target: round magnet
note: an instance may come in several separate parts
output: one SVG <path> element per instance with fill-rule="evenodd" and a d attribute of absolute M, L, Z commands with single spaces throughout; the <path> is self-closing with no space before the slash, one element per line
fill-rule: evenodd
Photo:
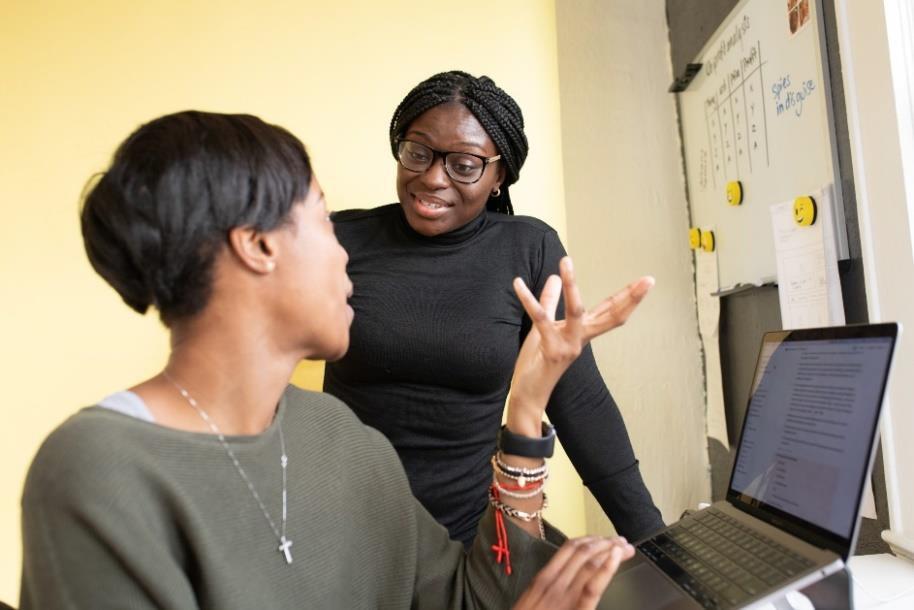
<path fill-rule="evenodd" d="M 743 197 L 742 189 L 740 181 L 731 181 L 727 183 L 726 190 L 727 203 L 732 206 L 737 206 L 741 204 Z"/>
<path fill-rule="evenodd" d="M 701 239 L 702 235 L 701 230 L 697 227 L 693 227 L 689 229 L 689 242 L 690 248 L 694 250 L 698 249 L 701 245 Z"/>
<path fill-rule="evenodd" d="M 709 230 L 701 231 L 701 245 L 702 249 L 706 252 L 713 252 L 715 249 L 715 239 L 714 232 Z"/>
<path fill-rule="evenodd" d="M 817 207 L 813 198 L 809 196 L 802 196 L 796 198 L 794 202 L 794 218 L 796 223 L 801 226 L 810 226 L 815 223 L 817 216 Z"/>

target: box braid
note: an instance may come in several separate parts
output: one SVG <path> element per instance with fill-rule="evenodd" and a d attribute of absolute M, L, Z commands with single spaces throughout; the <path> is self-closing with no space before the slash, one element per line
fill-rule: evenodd
<path fill-rule="evenodd" d="M 515 100 L 495 84 L 489 77 L 483 76 L 478 78 L 461 71 L 450 71 L 437 74 L 420 83 L 407 94 L 393 114 L 389 133 L 392 152 L 396 158 L 398 139 L 404 135 L 413 121 L 432 107 L 449 102 L 460 102 L 475 116 L 494 143 L 506 168 L 506 179 L 500 187 L 500 197 L 490 195 L 486 205 L 489 210 L 510 215 L 514 213 L 507 187 L 516 182 L 528 152 L 528 142 L 525 135 L 523 115 Z"/>

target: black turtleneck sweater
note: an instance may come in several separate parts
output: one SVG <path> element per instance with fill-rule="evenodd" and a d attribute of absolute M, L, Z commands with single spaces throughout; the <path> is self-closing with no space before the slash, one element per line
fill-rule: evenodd
<path fill-rule="evenodd" d="M 350 210 L 333 214 L 337 237 L 350 256 L 348 272 L 355 286 L 351 304 L 355 311 L 350 348 L 344 359 L 326 366 L 324 390 L 340 398 L 367 424 L 386 434 L 400 455 L 415 495 L 455 539 L 470 543 L 486 506 L 491 474 L 489 460 L 493 452 L 517 353 L 531 324 L 512 289 L 513 278 L 520 275 L 537 296 L 565 253 L 555 230 L 535 218 L 486 212 L 456 231 L 431 238 L 411 230 L 398 204 L 367 210 Z M 558 383 L 546 411 L 570 460 L 619 533 L 634 541 L 662 526 L 661 516 L 644 485 L 621 414 L 603 381 L 589 346 Z"/>

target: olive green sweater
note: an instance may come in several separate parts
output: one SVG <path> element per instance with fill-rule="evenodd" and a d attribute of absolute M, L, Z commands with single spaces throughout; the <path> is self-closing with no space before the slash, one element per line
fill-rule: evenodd
<path fill-rule="evenodd" d="M 227 438 L 278 527 L 281 514 L 280 447 L 276 423 L 281 420 L 289 457 L 287 537 L 293 541 L 291 566 L 278 551 L 278 541 L 251 494 L 215 436 L 175 430 L 96 406 L 81 410 L 52 433 L 40 449 L 28 474 L 22 503 L 24 558 L 20 607 L 48 610 L 58 608 L 208 608 L 231 609 L 306 608 L 508 608 L 554 551 L 556 545 L 533 538 L 508 522 L 513 575 L 493 561 L 494 521 L 491 511 L 483 518 L 475 545 L 469 554 L 414 500 L 396 453 L 381 434 L 361 424 L 344 404 L 329 396 L 288 387 L 273 425 L 260 435 Z M 561 535 L 550 529 L 549 539 L 561 543 Z"/>

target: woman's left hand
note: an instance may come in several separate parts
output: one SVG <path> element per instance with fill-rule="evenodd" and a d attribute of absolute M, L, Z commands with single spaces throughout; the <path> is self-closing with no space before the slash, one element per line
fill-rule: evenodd
<path fill-rule="evenodd" d="M 571 259 L 566 256 L 560 262 L 560 277 L 553 275 L 548 278 L 538 302 L 521 278 L 514 279 L 514 289 L 533 325 L 522 346 L 514 370 L 507 422 L 509 428 L 516 434 L 539 436 L 542 415 L 551 393 L 557 382 L 590 340 L 624 324 L 631 314 L 654 284 L 654 279 L 648 276 L 642 277 L 606 299 L 589 312 L 585 309 L 576 283 Z M 565 321 L 555 321 L 555 314 L 560 296 L 564 294 L 565 308 Z"/>
<path fill-rule="evenodd" d="M 512 610 L 584 610 L 596 608 L 604 591 L 617 571 L 621 562 L 631 558 L 634 554 L 634 548 L 622 537 L 612 539 L 587 537 L 567 541 L 538 573 L 516 603 Z"/>

